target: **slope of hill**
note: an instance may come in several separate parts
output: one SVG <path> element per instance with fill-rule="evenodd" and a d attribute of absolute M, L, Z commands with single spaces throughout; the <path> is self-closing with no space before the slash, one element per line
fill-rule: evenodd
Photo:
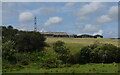
<path fill-rule="evenodd" d="M 112 44 L 118 46 L 118 39 L 102 38 L 47 38 L 46 41 L 51 47 L 53 43 L 57 41 L 61 41 L 65 42 L 67 47 L 70 48 L 71 52 L 71 53 L 75 53 L 79 51 L 81 47 L 95 43 L 95 42 L 106 43 Z M 51 48 L 53 47 L 48 48 L 51 50 L 53 50 Z"/>

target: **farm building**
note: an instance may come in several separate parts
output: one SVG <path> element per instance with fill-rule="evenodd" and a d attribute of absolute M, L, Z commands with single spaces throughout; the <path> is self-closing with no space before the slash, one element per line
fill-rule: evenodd
<path fill-rule="evenodd" d="M 77 38 L 103 38 L 103 36 L 101 35 L 94 35 L 94 36 L 86 34 L 82 34 L 84 35 L 78 35 Z"/>
<path fill-rule="evenodd" d="M 81 35 L 78 35 L 77 38 L 94 38 L 94 36 L 85 34 Z"/>
<path fill-rule="evenodd" d="M 39 32 L 42 34 L 46 37 L 69 37 L 69 35 L 65 32 Z"/>
<path fill-rule="evenodd" d="M 101 35 L 95 35 L 94 38 L 103 38 L 103 36 Z"/>
<path fill-rule="evenodd" d="M 69 38 L 77 38 L 77 35 L 75 34 L 68 34 Z"/>
<path fill-rule="evenodd" d="M 69 33 L 69 35 L 65 32 L 39 32 L 46 37 L 60 37 L 73 38 L 103 38 L 103 36 L 99 35 L 92 36 L 92 35 L 85 34 L 81 35 L 72 34 L 71 36 Z"/>

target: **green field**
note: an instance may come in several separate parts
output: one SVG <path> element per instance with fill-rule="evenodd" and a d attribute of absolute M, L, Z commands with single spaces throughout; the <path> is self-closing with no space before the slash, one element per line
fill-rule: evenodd
<path fill-rule="evenodd" d="M 100 64 L 95 63 L 85 64 L 76 64 L 69 67 L 59 68 L 51 68 L 47 69 L 43 68 L 39 68 L 39 65 L 36 65 L 36 63 L 33 63 L 31 64 L 23 67 L 26 67 L 22 69 L 17 69 L 9 70 L 11 69 L 4 70 L 4 72 L 11 73 L 117 73 L 119 71 L 118 68 L 118 63 L 116 64 L 117 63 L 106 64 L 98 63 Z M 106 43 L 114 44 L 114 45 L 118 46 L 118 40 L 116 39 L 98 38 L 97 39 L 91 38 L 48 38 L 47 37 L 46 42 L 51 46 L 46 48 L 47 51 L 49 51 L 47 52 L 52 51 L 52 44 L 57 41 L 59 40 L 65 42 L 66 46 L 70 49 L 71 53 L 71 54 L 78 53 L 76 52 L 80 51 L 80 49 L 81 47 L 95 43 L 97 40 L 97 42 Z"/>
<path fill-rule="evenodd" d="M 65 42 L 67 47 L 71 49 L 70 50 L 72 54 L 78 52 L 79 51 L 81 47 L 89 45 L 95 43 L 96 41 L 102 43 L 107 43 L 112 44 L 118 46 L 118 39 L 114 39 L 104 38 L 47 38 L 46 41 L 51 47 L 53 43 L 59 40 Z M 48 48 L 51 50 L 53 50 L 51 48 L 53 47 Z"/>

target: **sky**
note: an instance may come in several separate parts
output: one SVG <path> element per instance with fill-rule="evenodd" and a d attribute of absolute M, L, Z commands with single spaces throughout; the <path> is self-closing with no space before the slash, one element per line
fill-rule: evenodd
<path fill-rule="evenodd" d="M 97 34 L 102 35 L 106 38 L 114 38 L 118 37 L 118 3 L 116 2 L 3 2 L 2 5 L 2 25 L 7 26 L 11 25 L 15 28 L 21 30 L 29 31 L 33 31 L 34 29 L 34 18 L 36 15 L 37 21 L 37 31 L 42 32 L 66 32 L 69 34 L 75 34 L 79 35 L 84 34 L 96 35 Z"/>

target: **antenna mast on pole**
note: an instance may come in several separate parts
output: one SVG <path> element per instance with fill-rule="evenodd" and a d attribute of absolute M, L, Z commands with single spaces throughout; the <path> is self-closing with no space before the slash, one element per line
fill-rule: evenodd
<path fill-rule="evenodd" d="M 34 29 L 35 33 L 37 30 L 37 21 L 35 16 L 34 18 Z"/>

